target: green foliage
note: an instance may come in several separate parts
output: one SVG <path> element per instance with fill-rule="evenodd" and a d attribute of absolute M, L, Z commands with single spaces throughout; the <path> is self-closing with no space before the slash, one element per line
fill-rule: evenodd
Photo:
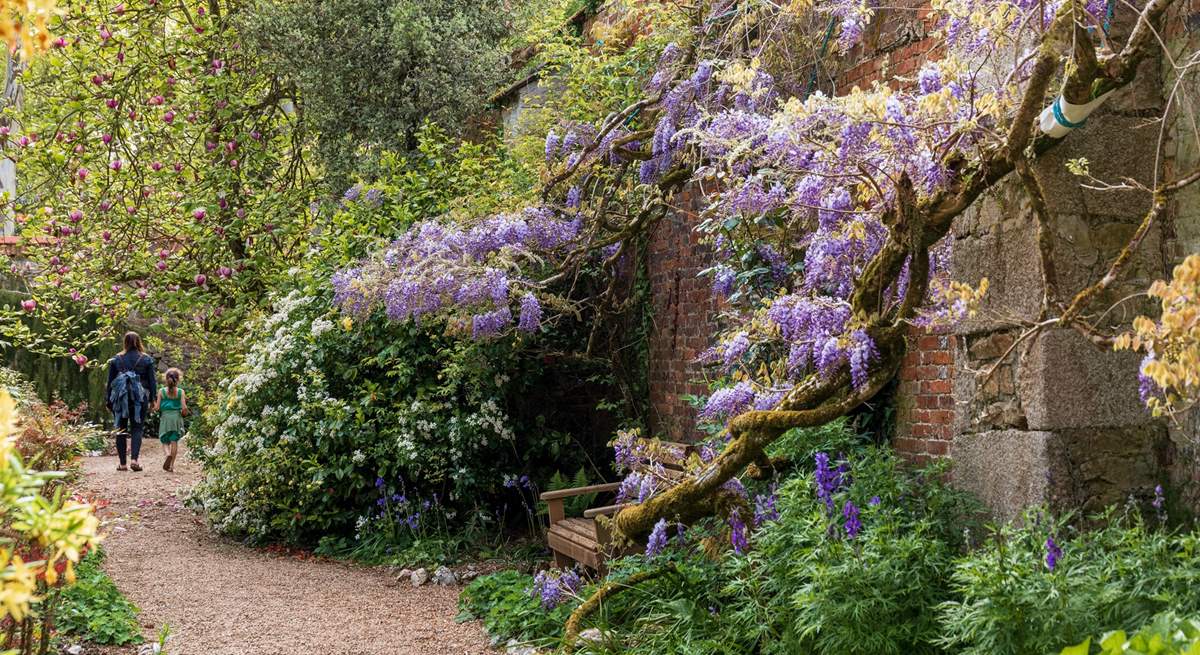
<path fill-rule="evenodd" d="M 813 428 L 798 428 L 787 431 L 767 448 L 767 454 L 774 459 L 783 459 L 796 464 L 811 471 L 815 455 L 820 452 L 831 453 L 851 453 L 861 449 L 865 442 L 865 438 L 851 430 L 846 417 L 841 417 L 824 425 Z"/>
<path fill-rule="evenodd" d="M 447 220 L 460 219 L 496 212 L 519 205 L 534 187 L 530 174 L 495 139 L 483 138 L 476 142 L 456 141 L 433 123 L 425 122 L 415 134 L 416 147 L 408 152 L 380 152 L 378 169 L 369 184 L 357 183 L 338 203 L 328 203 L 320 209 L 320 229 L 311 246 L 322 253 L 320 260 L 306 263 L 307 271 L 329 273 L 369 254 L 382 244 L 398 236 L 416 220 L 445 216 Z"/>
<path fill-rule="evenodd" d="M 47 245 L 24 252 L 33 262 L 14 262 L 37 306 L 33 312 L 2 311 L 0 329 L 18 347 L 63 358 L 109 337 L 133 314 L 170 326 L 172 333 L 234 330 L 244 324 L 246 314 L 260 304 L 266 288 L 301 255 L 312 217 L 304 209 L 310 199 L 302 123 L 286 108 L 292 95 L 249 56 L 229 16 L 238 12 L 238 2 L 187 3 L 65 0 L 51 28 L 65 43 L 19 68 L 24 102 L 5 108 L 4 120 L 16 129 L 9 139 L 29 143 L 11 151 L 22 190 L 13 207 L 23 238 L 50 239 Z"/>
<path fill-rule="evenodd" d="M 1168 612 L 1159 615 L 1131 635 L 1121 630 L 1109 632 L 1095 639 L 1090 638 L 1075 646 L 1064 648 L 1059 655 L 1088 655 L 1093 652 L 1102 655 L 1195 655 L 1200 652 L 1200 620 L 1180 617 L 1173 613 Z"/>
<path fill-rule="evenodd" d="M 961 653 L 1001 655 L 1052 651 L 1115 627 L 1131 630 L 1149 621 L 1156 614 L 1168 610 L 1190 615 L 1200 611 L 1200 572 L 1194 567 L 1199 536 L 1192 534 L 1174 535 L 1151 529 L 1136 515 L 1105 517 L 1106 525 L 1096 530 L 1074 533 L 1058 522 L 1031 514 L 1023 527 L 1004 527 L 956 565 L 951 578 L 957 599 L 942 606 L 946 645 Z M 1051 533 L 1064 551 L 1053 572 L 1046 569 L 1046 539 Z"/>
<path fill-rule="evenodd" d="M 911 471 L 887 448 L 857 445 L 844 426 L 789 435 L 790 449 L 806 469 L 813 443 L 845 453 L 850 483 L 832 495 L 832 511 L 818 495 L 813 474 L 800 469 L 777 489 L 779 520 L 765 522 L 752 533 L 750 552 L 712 557 L 711 542 L 727 547 L 729 536 L 720 522 L 690 525 L 682 542 L 675 536 L 665 552 L 652 558 L 632 556 L 611 563 L 610 582 L 670 564 L 675 570 L 613 596 L 585 623 L 601 631 L 601 639 L 583 644 L 582 653 L 792 654 L 899 653 L 1019 655 L 1052 652 L 1092 639 L 1069 654 L 1157 652 L 1150 642 L 1177 644 L 1164 652 L 1190 652 L 1193 625 L 1162 613 L 1194 617 L 1200 610 L 1200 574 L 1194 565 L 1200 546 L 1200 533 L 1173 533 L 1145 523 L 1136 513 L 1095 516 L 1084 529 L 1067 517 L 1058 519 L 1033 511 L 1019 524 L 984 530 L 979 503 L 948 486 L 945 466 Z M 509 602 L 495 602 L 472 613 L 488 617 L 488 629 L 499 639 L 515 637 L 552 642 L 561 635 L 557 628 L 529 618 L 533 606 L 514 594 Z M 843 509 L 848 501 L 859 507 L 862 529 L 854 539 L 846 535 Z M 1063 549 L 1052 571 L 1046 563 L 1048 536 Z M 1136 638 L 1104 630 L 1135 630 L 1147 625 Z M 527 585 L 527 579 L 512 575 L 511 586 Z"/>
<path fill-rule="evenodd" d="M 686 40 L 686 13 L 668 5 L 618 0 L 619 8 L 611 14 L 618 19 L 593 26 L 590 41 L 585 42 L 584 36 L 563 28 L 563 19 L 591 0 L 566 2 L 560 12 L 547 11 L 527 25 L 522 34 L 523 40 L 537 51 L 526 64 L 526 70 L 538 69 L 540 79 L 553 79 L 554 91 L 537 100 L 523 113 L 513 136 L 520 136 L 515 151 L 520 161 L 532 163 L 544 160 L 544 138 L 547 132 L 563 123 L 595 121 L 623 108 L 640 98 L 662 48 L 669 42 Z"/>
<path fill-rule="evenodd" d="M 397 547 L 428 537 L 434 519 L 459 529 L 488 515 L 494 524 L 476 529 L 495 531 L 511 517 L 492 511 L 523 506 L 503 484 L 507 475 L 546 480 L 558 466 L 582 466 L 591 447 L 578 448 L 579 441 L 555 429 L 555 406 L 543 402 L 571 380 L 563 371 L 517 357 L 511 342 L 469 342 L 445 338 L 413 323 L 395 323 L 378 314 L 357 322 L 341 318 L 329 304 L 329 288 L 312 284 L 277 300 L 275 312 L 252 325 L 245 354 L 222 394 L 209 404 L 192 438 L 205 442 L 206 476 L 193 495 L 218 530 L 249 539 L 313 543 L 325 535 L 364 537 L 376 529 L 394 535 Z M 401 528 L 418 511 L 422 514 L 417 529 Z M 428 501 L 439 509 L 419 507 Z"/>
<path fill-rule="evenodd" d="M 586 469 L 581 468 L 570 478 L 565 477 L 560 471 L 556 471 L 546 484 L 545 491 L 557 491 L 565 489 L 584 487 L 590 484 Z M 593 493 L 575 496 L 564 499 L 564 511 L 569 516 L 578 516 L 593 505 L 598 495 Z M 544 514 L 547 510 L 544 503 L 539 503 L 539 512 Z"/>
<path fill-rule="evenodd" d="M 142 642 L 141 628 L 137 618 L 139 611 L 120 591 L 101 567 L 104 557 L 103 551 L 98 549 L 89 553 L 76 568 L 77 583 L 63 589 L 59 594 L 59 606 L 57 618 L 57 628 L 62 634 L 98 645 L 118 645 L 137 644 Z"/>
<path fill-rule="evenodd" d="M 539 601 L 530 592 L 533 581 L 532 577 L 517 571 L 507 570 L 478 578 L 465 588 L 459 598 L 460 620 L 480 619 L 485 629 L 493 638 L 493 643 L 500 643 L 511 639 L 541 645 L 554 645 L 561 636 L 562 626 L 578 602 L 565 603 L 549 611 L 543 609 Z"/>
<path fill-rule="evenodd" d="M 513 27 L 505 22 L 509 15 L 499 0 L 306 0 L 284 3 L 273 0 L 254 0 L 240 16 L 239 25 L 251 52 L 258 56 L 261 66 L 298 91 L 306 122 L 317 135 L 319 151 L 333 187 L 340 190 L 354 171 L 370 167 L 382 150 L 405 151 L 415 147 L 417 130 L 426 119 L 455 132 L 482 109 L 485 99 L 499 86 L 505 67 L 501 41 Z"/>

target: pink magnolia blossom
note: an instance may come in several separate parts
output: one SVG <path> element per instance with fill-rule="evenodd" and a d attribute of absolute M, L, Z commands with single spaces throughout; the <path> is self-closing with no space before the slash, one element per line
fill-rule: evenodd
<path fill-rule="evenodd" d="M 203 287 L 206 285 L 207 279 L 206 275 L 200 273 L 195 276 L 194 281 L 196 286 Z"/>
<path fill-rule="evenodd" d="M 175 117 L 175 113 L 173 110 L 169 110 L 164 113 L 162 120 L 168 124 L 172 123 Z"/>
<path fill-rule="evenodd" d="M 27 299 L 21 302 L 22 309 L 26 312 L 30 313 L 34 312 L 37 308 L 37 302 L 32 299 Z"/>
<path fill-rule="evenodd" d="M 203 207 L 199 207 L 193 210 L 192 214 L 194 218 L 197 223 L 203 222 L 207 215 L 207 210 Z"/>
<path fill-rule="evenodd" d="M 89 359 L 86 355 L 80 354 L 75 354 L 72 359 L 78 366 L 80 371 L 85 371 Z"/>
<path fill-rule="evenodd" d="M 76 175 L 79 180 L 86 180 L 89 174 L 89 169 L 82 167 L 77 170 Z"/>
<path fill-rule="evenodd" d="M 75 210 L 70 211 L 68 215 L 69 219 L 74 223 L 79 223 L 83 219 L 84 215 L 82 211 L 78 209 L 73 209 Z"/>
<path fill-rule="evenodd" d="M 108 230 L 104 230 L 102 233 L 102 240 L 106 242 L 111 241 L 112 237 L 112 233 Z"/>
<path fill-rule="evenodd" d="M 117 159 L 110 163 L 110 168 L 114 171 L 119 172 L 123 165 L 121 160 Z"/>

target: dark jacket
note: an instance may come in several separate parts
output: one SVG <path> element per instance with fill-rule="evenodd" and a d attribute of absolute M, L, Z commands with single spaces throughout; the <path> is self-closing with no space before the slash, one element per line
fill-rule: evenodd
<path fill-rule="evenodd" d="M 155 363 L 152 357 L 137 351 L 131 351 L 116 356 L 108 362 L 108 376 L 105 393 L 105 402 L 111 412 L 112 408 L 109 400 L 112 384 L 119 373 L 126 370 L 132 370 L 137 373 L 143 386 L 147 392 L 148 403 L 152 403 L 157 396 L 156 375 Z"/>

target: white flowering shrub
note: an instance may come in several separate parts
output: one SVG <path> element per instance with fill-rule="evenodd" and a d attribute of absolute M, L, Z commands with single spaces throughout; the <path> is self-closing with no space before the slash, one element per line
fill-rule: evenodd
<path fill-rule="evenodd" d="M 407 490 L 410 497 L 436 498 L 447 508 L 467 509 L 484 506 L 504 495 L 503 476 L 529 473 L 556 462 L 565 445 L 566 436 L 534 427 L 518 430 L 509 408 L 533 402 L 522 376 L 510 375 L 522 366 L 510 345 L 470 343 L 445 339 L 413 323 L 397 324 L 379 316 L 345 319 L 332 308 L 328 292 L 311 289 L 276 298 L 272 312 L 249 327 L 245 351 L 223 390 L 199 421 L 207 473 L 192 495 L 216 528 L 228 534 L 257 541 L 278 540 L 309 544 L 326 535 L 351 535 L 363 521 L 378 519 L 380 488 Z M 527 423 L 545 423 L 540 414 Z"/>

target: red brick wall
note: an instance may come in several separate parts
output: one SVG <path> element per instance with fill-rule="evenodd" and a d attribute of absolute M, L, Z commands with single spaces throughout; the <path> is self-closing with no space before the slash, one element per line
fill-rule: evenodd
<path fill-rule="evenodd" d="M 650 425 L 653 435 L 677 441 L 690 441 L 698 436 L 695 426 L 695 411 L 683 398 L 684 394 L 702 395 L 707 393 L 703 368 L 696 363 L 698 356 L 710 345 L 709 338 L 716 332 L 718 307 L 710 292 L 711 280 L 698 274 L 712 264 L 710 250 L 700 242 L 700 236 L 694 229 L 697 223 L 697 193 L 689 188 L 678 197 L 679 209 L 663 218 L 652 235 L 649 245 L 648 276 L 651 287 L 651 307 L 653 323 L 649 346 Z"/>
<path fill-rule="evenodd" d="M 947 455 L 954 435 L 954 400 L 952 392 L 952 381 L 954 358 L 953 337 L 945 334 L 932 334 L 923 329 L 913 328 L 908 339 L 909 349 L 900 368 L 896 400 L 896 426 L 893 446 L 899 453 L 916 462 L 924 462 L 930 459 Z"/>

